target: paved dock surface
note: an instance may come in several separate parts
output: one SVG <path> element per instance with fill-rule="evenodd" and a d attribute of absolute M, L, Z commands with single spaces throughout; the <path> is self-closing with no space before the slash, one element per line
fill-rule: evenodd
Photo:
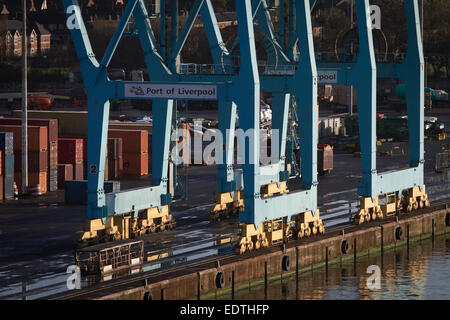
<path fill-rule="evenodd" d="M 25 198 L 15 201 L 7 201 L 0 205 L 0 245 L 2 249 L 0 255 L 0 286 L 28 277 L 33 278 L 45 274 L 65 272 L 67 266 L 73 264 L 74 242 L 81 234 L 86 215 L 86 206 L 68 206 L 64 204 L 64 191 L 56 191 L 37 198 Z M 213 201 L 217 183 L 217 167 L 194 166 L 189 168 L 188 183 L 188 200 L 174 204 L 172 209 L 177 223 L 177 228 L 171 231 L 143 236 L 148 251 L 180 247 L 210 239 L 217 235 L 235 234 L 238 220 L 234 218 L 216 223 L 210 222 L 204 212 Z M 334 161 L 334 170 L 329 174 L 319 177 L 318 201 L 319 207 L 328 206 L 345 207 L 348 201 L 357 201 L 356 189 L 361 179 L 361 159 L 351 154 L 335 152 Z M 392 143 L 383 143 L 379 149 L 388 149 L 394 146 L 399 146 L 405 151 L 395 153 L 391 156 L 378 156 L 378 172 L 391 170 L 409 166 L 409 155 L 407 143 Z M 433 171 L 435 154 L 440 151 L 445 141 L 425 141 L 425 177 L 428 182 L 440 175 Z M 142 186 L 149 185 L 149 177 L 121 181 L 122 190 Z M 447 132 L 450 128 L 450 113 L 446 111 L 441 113 L 437 112 L 438 119 L 446 124 Z M 293 181 L 289 184 L 289 190 L 296 190 L 300 184 Z"/>

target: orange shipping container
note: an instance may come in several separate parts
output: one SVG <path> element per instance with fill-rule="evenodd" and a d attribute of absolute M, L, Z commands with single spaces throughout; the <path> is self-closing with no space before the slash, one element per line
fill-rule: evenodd
<path fill-rule="evenodd" d="M 133 153 L 123 153 L 123 173 L 125 174 L 136 175 L 140 175 L 140 176 L 149 174 L 148 173 L 148 153 L 143 153 L 139 154 Z"/>
<path fill-rule="evenodd" d="M 109 162 L 108 157 L 106 157 L 105 166 L 104 180 L 106 181 L 109 180 L 109 174 L 108 176 L 109 170 Z"/>
<path fill-rule="evenodd" d="M 0 200 L 3 200 L 4 198 L 4 192 L 3 194 L 4 186 L 4 177 L 2 176 L 0 176 Z"/>
<path fill-rule="evenodd" d="M 130 153 L 141 154 L 148 153 L 148 130 L 109 130 L 108 138 L 122 138 L 123 142 L 123 153 Z"/>
<path fill-rule="evenodd" d="M 29 174 L 29 186 L 35 186 L 39 185 L 40 187 L 41 193 L 43 193 L 43 194 L 47 192 L 47 172 L 45 171 L 41 172 L 35 172 L 37 173 L 31 172 Z"/>
<path fill-rule="evenodd" d="M 28 151 L 37 151 L 48 150 L 48 131 L 47 127 L 28 126 Z M 22 150 L 22 126 L 2 125 L 0 127 L 0 132 L 13 132 L 14 136 L 14 150 Z"/>
<path fill-rule="evenodd" d="M 73 167 L 74 171 L 74 180 L 84 180 L 84 168 L 85 166 L 83 162 L 75 164 L 74 165 Z"/>

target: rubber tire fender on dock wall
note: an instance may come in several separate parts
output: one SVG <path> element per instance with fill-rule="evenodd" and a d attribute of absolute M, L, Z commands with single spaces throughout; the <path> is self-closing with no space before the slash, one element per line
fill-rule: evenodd
<path fill-rule="evenodd" d="M 283 255 L 282 262 L 282 270 L 285 271 L 289 271 L 290 269 L 290 257 L 286 255 L 284 257 Z"/>
<path fill-rule="evenodd" d="M 450 213 L 448 213 L 446 214 L 445 223 L 448 228 L 450 225 Z"/>
<path fill-rule="evenodd" d="M 341 246 L 341 250 L 342 254 L 347 254 L 349 250 L 349 245 L 348 241 L 344 239 L 345 240 L 342 240 Z"/>
<path fill-rule="evenodd" d="M 397 226 L 395 230 L 395 234 L 396 240 L 402 240 L 403 236 L 403 231 L 401 226 Z"/>
<path fill-rule="evenodd" d="M 217 288 L 220 289 L 224 287 L 225 283 L 225 278 L 222 272 L 220 271 L 218 272 L 217 272 L 215 281 L 216 285 Z"/>
<path fill-rule="evenodd" d="M 150 301 L 152 300 L 152 296 L 150 291 L 146 291 L 143 296 L 143 301 Z"/>

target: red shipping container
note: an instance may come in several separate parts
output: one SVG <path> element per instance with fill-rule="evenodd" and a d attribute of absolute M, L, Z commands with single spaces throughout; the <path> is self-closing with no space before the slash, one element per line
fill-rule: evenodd
<path fill-rule="evenodd" d="M 122 138 L 123 153 L 130 153 L 141 154 L 148 153 L 148 130 L 109 130 L 108 137 L 111 138 Z"/>
<path fill-rule="evenodd" d="M 83 162 L 83 139 L 59 138 L 58 141 L 58 148 L 57 146 L 58 154 L 58 162 L 61 164 L 75 164 Z"/>
<path fill-rule="evenodd" d="M 148 153 L 143 153 L 139 154 L 135 153 L 124 153 L 123 156 L 123 173 L 126 174 L 143 176 L 141 175 L 147 175 L 148 173 Z"/>
<path fill-rule="evenodd" d="M 56 119 L 36 119 L 28 118 L 28 125 L 31 126 L 42 126 L 47 127 L 48 135 L 48 142 L 56 142 L 58 138 L 58 120 Z M 20 126 L 22 122 L 21 123 L 22 119 L 18 118 L 0 118 L 0 125 L 11 125 Z"/>
<path fill-rule="evenodd" d="M 74 171 L 74 175 L 73 173 L 74 179 L 75 180 L 84 180 L 84 164 L 82 161 L 81 163 L 77 163 L 73 165 Z"/>
<path fill-rule="evenodd" d="M 0 176 L 4 175 L 3 174 L 3 165 L 2 154 L 2 150 L 0 150 Z"/>
<path fill-rule="evenodd" d="M 88 157 L 88 140 L 87 138 L 83 138 L 83 160 L 86 164 L 87 163 Z"/>
<path fill-rule="evenodd" d="M 65 183 L 65 181 L 69 180 L 73 180 L 74 169 L 72 164 L 59 164 L 58 167 L 58 189 L 64 189 Z"/>
<path fill-rule="evenodd" d="M 47 127 L 28 126 L 28 150 L 33 151 L 48 150 L 48 133 Z M 22 144 L 22 126 L 2 125 L 0 127 L 0 132 L 13 132 L 14 136 L 14 150 L 21 150 Z"/>

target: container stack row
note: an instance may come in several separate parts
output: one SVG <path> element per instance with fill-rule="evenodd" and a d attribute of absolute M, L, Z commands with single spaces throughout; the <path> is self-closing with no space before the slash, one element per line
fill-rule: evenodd
<path fill-rule="evenodd" d="M 148 175 L 149 159 L 148 149 L 149 145 L 148 140 L 148 131 L 144 130 L 130 130 L 114 129 L 109 131 L 108 138 L 118 138 L 122 139 L 123 173 L 129 175 L 135 175 L 139 176 Z"/>
<path fill-rule="evenodd" d="M 47 187 L 49 154 L 48 143 L 48 129 L 44 126 L 36 126 L 28 124 L 28 180 L 29 192 L 35 195 L 45 194 L 47 191 Z M 22 128 L 20 125 L 0 125 L 0 132 L 11 132 L 14 136 L 13 140 L 15 164 L 14 167 L 14 179 L 20 192 L 22 189 Z"/>
<path fill-rule="evenodd" d="M 14 199 L 14 151 L 13 134 L 9 132 L 0 132 L 0 153 L 1 151 L 0 160 L 1 163 L 0 168 L 1 173 L 0 182 L 0 200 L 10 200 Z"/>

